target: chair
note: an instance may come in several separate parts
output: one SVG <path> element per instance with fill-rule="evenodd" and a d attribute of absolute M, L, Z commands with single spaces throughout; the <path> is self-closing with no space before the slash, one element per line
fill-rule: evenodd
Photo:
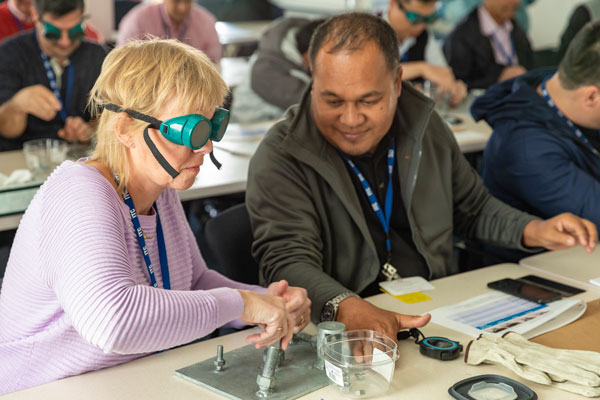
<path fill-rule="evenodd" d="M 225 210 L 214 218 L 207 221 L 204 228 L 204 248 L 208 252 L 207 257 L 214 262 L 216 270 L 231 279 L 248 284 L 258 284 L 258 265 L 252 256 L 251 251 L 253 236 L 248 213 L 245 204 L 241 203 Z"/>

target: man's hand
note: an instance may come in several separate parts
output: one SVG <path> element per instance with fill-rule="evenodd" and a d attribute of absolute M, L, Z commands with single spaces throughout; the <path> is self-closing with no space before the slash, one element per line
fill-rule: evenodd
<path fill-rule="evenodd" d="M 310 299 L 308 297 L 306 289 L 298 287 L 289 286 L 287 281 L 283 280 L 269 285 L 267 292 L 274 296 L 280 297 L 286 302 L 286 309 L 294 322 L 293 328 L 293 332 L 297 333 L 301 331 L 310 323 L 311 303 Z"/>
<path fill-rule="evenodd" d="M 441 93 L 449 93 L 450 97 L 450 105 L 455 106 L 461 103 L 467 97 L 467 85 L 462 81 L 456 79 L 450 67 L 443 67 L 425 63 L 424 66 L 424 72 L 423 77 L 437 85 Z"/>
<path fill-rule="evenodd" d="M 54 95 L 51 90 L 42 85 L 41 84 L 26 87 L 20 90 L 13 96 L 12 101 L 15 107 L 22 112 L 29 114 L 46 121 L 52 120 L 61 109 L 62 105 Z"/>
<path fill-rule="evenodd" d="M 381 333 L 397 342 L 397 332 L 405 329 L 422 327 L 428 323 L 431 317 L 429 314 L 421 316 L 414 316 L 399 314 L 381 309 L 358 297 L 350 297 L 340 302 L 336 321 L 346 324 L 346 331 L 364 329 L 373 330 Z"/>
<path fill-rule="evenodd" d="M 501 82 L 505 80 L 511 79 L 515 77 L 523 74 L 527 72 L 527 71 L 523 66 L 519 65 L 514 65 L 512 66 L 508 66 L 503 69 L 498 79 L 498 82 Z"/>
<path fill-rule="evenodd" d="M 587 252 L 592 252 L 596 245 L 598 238 L 598 233 L 595 225 L 586 219 L 580 218 L 570 213 L 564 213 L 546 220 L 533 220 L 525 226 L 523 234 L 523 245 L 530 247 L 544 247 L 551 250 L 565 249 L 574 246 L 578 244 L 584 247 Z"/>
<path fill-rule="evenodd" d="M 93 129 L 90 124 L 86 123 L 81 117 L 77 116 L 71 116 L 67 117 L 64 128 L 58 131 L 58 136 L 64 139 L 69 142 L 79 141 L 80 142 L 87 142 L 90 140 L 93 133 Z"/>
<path fill-rule="evenodd" d="M 461 80 L 456 80 L 454 85 L 451 91 L 450 103 L 452 106 L 456 106 L 461 103 L 466 97 L 468 93 L 467 87 L 465 83 Z"/>
<path fill-rule="evenodd" d="M 439 87 L 442 92 L 452 92 L 453 87 L 456 83 L 456 79 L 451 69 L 452 68 L 433 65 L 428 63 L 424 63 L 423 68 L 423 73 L 421 77 L 434 83 Z"/>

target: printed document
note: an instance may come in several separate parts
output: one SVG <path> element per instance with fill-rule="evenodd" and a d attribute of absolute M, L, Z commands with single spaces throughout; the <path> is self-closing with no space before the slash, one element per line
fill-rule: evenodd
<path fill-rule="evenodd" d="M 494 291 L 456 304 L 439 308 L 430 312 L 432 316 L 432 322 L 469 335 L 475 337 L 484 332 L 502 335 L 509 331 L 513 331 L 526 337 L 531 338 L 552 330 L 556 329 L 577 319 L 585 312 L 586 305 L 583 301 L 570 299 L 556 301 L 546 304 L 540 304 L 500 292 Z"/>

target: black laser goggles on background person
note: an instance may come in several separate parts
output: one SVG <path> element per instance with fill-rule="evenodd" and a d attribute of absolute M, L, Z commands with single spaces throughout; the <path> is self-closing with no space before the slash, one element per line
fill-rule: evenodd
<path fill-rule="evenodd" d="M 158 150 L 148 134 L 148 128 L 158 129 L 165 138 L 175 144 L 185 146 L 193 150 L 197 150 L 205 146 L 209 139 L 218 143 L 223 137 L 227 128 L 229 120 L 229 111 L 222 108 L 217 108 L 211 120 L 199 114 L 192 114 L 171 118 L 165 121 L 162 121 L 150 116 L 129 109 L 125 109 L 113 104 L 109 103 L 104 105 L 105 109 L 115 112 L 125 112 L 133 118 L 149 123 L 144 132 L 144 139 L 154 156 L 164 169 L 174 178 L 179 174 L 166 160 Z M 211 160 L 216 167 L 220 170 L 221 166 L 212 153 L 209 154 Z"/>

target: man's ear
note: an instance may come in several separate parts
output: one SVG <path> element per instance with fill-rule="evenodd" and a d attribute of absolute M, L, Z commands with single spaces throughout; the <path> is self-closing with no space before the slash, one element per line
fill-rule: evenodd
<path fill-rule="evenodd" d="M 397 68 L 397 70 L 395 80 L 395 87 L 397 94 L 398 98 L 400 96 L 402 89 L 402 80 L 403 70 L 401 66 L 399 65 Z"/>
<path fill-rule="evenodd" d="M 115 134 L 117 138 L 125 147 L 130 148 L 135 147 L 135 145 L 131 131 L 132 118 L 125 112 L 120 112 L 115 118 L 114 128 Z"/>
<path fill-rule="evenodd" d="M 600 90 L 598 87 L 590 85 L 591 86 L 586 86 L 581 88 L 583 99 L 583 103 L 586 108 L 593 108 L 597 109 L 600 105 Z"/>

